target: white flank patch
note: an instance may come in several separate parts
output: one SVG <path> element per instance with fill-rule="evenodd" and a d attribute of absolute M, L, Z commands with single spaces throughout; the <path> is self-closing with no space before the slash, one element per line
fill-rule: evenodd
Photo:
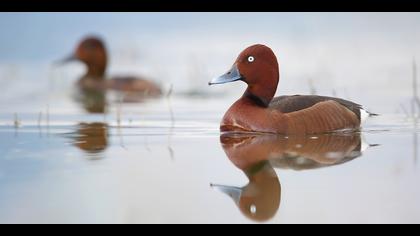
<path fill-rule="evenodd" d="M 367 113 L 364 109 L 360 109 L 361 124 L 362 123 L 365 121 L 366 121 L 366 119 L 370 116 L 368 112 Z"/>

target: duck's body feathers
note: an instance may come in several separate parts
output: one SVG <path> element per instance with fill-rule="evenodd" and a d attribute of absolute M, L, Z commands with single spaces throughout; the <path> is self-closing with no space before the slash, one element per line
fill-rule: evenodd
<path fill-rule="evenodd" d="M 288 113 L 300 111 L 311 107 L 321 102 L 334 101 L 348 109 L 354 113 L 358 117 L 359 121 L 361 117 L 361 111 L 363 108 L 361 105 L 350 101 L 338 98 L 324 96 L 308 95 L 294 95 L 290 96 L 281 96 L 273 98 L 273 99 L 269 105 L 269 108 L 273 109 L 277 109 L 283 113 Z"/>

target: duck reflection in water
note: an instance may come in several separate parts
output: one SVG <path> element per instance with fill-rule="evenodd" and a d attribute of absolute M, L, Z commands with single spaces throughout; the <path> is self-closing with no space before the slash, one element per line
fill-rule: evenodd
<path fill-rule="evenodd" d="M 80 123 L 77 127 L 77 131 L 69 138 L 73 139 L 73 145 L 77 147 L 89 155 L 90 159 L 101 159 L 100 154 L 104 152 L 108 146 L 108 128 L 107 124 L 103 123 Z"/>
<path fill-rule="evenodd" d="M 365 148 L 359 133 L 353 133 L 351 134 L 331 134 L 312 136 L 289 136 L 246 134 L 222 134 L 220 140 L 223 148 L 230 161 L 237 167 L 243 171 L 249 180 L 249 183 L 243 187 L 236 187 L 213 184 L 210 186 L 230 196 L 244 215 L 252 220 L 262 222 L 271 219 L 276 213 L 280 205 L 281 193 L 281 185 L 274 168 L 301 170 L 311 169 L 332 166 L 342 164 L 361 156 L 363 149 Z"/>

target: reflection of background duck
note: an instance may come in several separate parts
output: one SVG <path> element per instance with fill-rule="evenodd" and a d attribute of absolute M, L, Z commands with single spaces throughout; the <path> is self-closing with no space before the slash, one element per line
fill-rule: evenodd
<path fill-rule="evenodd" d="M 281 186 L 277 176 L 273 168 L 279 168 L 299 170 L 310 169 L 341 164 L 354 159 L 362 154 L 362 140 L 359 133 L 352 133 L 343 135 L 333 134 L 314 136 L 295 136 L 259 135 L 241 135 L 223 134 L 220 139 L 225 152 L 232 163 L 244 172 L 249 179 L 249 183 L 245 186 L 241 188 L 221 185 L 211 185 L 215 188 L 229 195 L 233 199 L 240 209 L 243 214 L 249 218 L 256 221 L 266 221 L 273 217 L 276 213 L 280 205 L 281 191 Z"/>
<path fill-rule="evenodd" d="M 78 125 L 77 133 L 74 137 L 74 145 L 86 152 L 90 154 L 95 154 L 103 152 L 107 148 L 108 144 L 108 134 L 107 125 L 103 123 L 82 123 Z"/>

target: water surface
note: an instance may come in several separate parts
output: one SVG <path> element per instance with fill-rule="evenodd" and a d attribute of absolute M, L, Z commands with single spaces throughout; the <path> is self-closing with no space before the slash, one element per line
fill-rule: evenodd
<path fill-rule="evenodd" d="M 420 193 L 417 187 L 419 179 L 417 141 L 418 132 L 411 120 L 401 116 L 385 115 L 369 120 L 362 133 L 302 137 L 266 135 L 258 136 L 221 137 L 218 128 L 219 120 L 229 102 L 227 98 L 216 99 L 190 98 L 174 96 L 168 100 L 164 98 L 137 104 L 114 104 L 109 114 L 88 114 L 70 109 L 59 110 L 50 105 L 48 125 L 46 111 L 39 121 L 39 113 L 18 114 L 19 126 L 13 126 L 13 114 L 2 113 L 1 139 L 0 178 L 0 221 L 6 223 L 45 223 L 49 222 L 84 223 L 167 223 L 251 223 L 256 222 L 279 223 L 354 223 L 418 223 L 420 212 L 418 200 Z"/>

